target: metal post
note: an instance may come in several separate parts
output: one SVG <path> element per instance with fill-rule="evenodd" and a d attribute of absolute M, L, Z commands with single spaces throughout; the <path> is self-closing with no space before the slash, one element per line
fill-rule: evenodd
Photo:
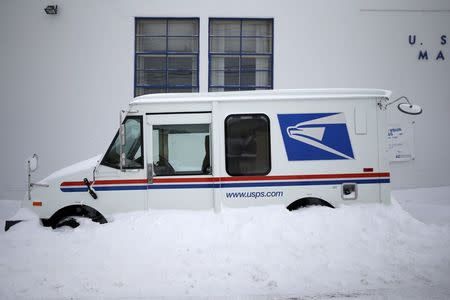
<path fill-rule="evenodd" d="M 119 118 L 120 122 L 119 127 L 119 136 L 118 134 L 119 142 L 119 163 L 120 171 L 123 171 L 122 161 L 123 151 L 124 151 L 123 147 L 123 143 L 122 138 L 123 140 L 122 123 L 122 115 L 123 111 L 122 109 L 119 113 Z"/>
<path fill-rule="evenodd" d="M 27 161 L 28 177 L 28 186 L 27 184 L 28 192 L 28 200 L 31 200 L 31 173 L 30 160 Z"/>

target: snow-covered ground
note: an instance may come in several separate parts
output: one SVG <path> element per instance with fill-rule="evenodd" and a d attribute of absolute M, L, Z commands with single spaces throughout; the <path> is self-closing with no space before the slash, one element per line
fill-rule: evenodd
<path fill-rule="evenodd" d="M 275 207 L 240 209 L 224 209 L 222 213 L 183 211 L 152 211 L 117 215 L 111 223 L 99 225 L 86 220 L 76 229 L 64 228 L 56 230 L 41 227 L 36 220 L 21 223 L 0 234 L 0 299 L 129 299 L 168 298 L 271 299 L 287 298 L 310 299 L 450 299 L 450 187 L 393 192 L 395 200 L 391 206 L 376 204 L 346 206 L 334 210 L 323 207 L 313 207 L 294 212 Z M 15 201 L 0 201 L 0 222 L 13 215 L 18 207 Z"/>

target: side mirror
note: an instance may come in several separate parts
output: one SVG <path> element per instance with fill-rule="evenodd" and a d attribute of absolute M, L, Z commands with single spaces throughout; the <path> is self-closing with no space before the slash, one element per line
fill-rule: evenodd
<path fill-rule="evenodd" d="M 37 154 L 33 154 L 33 156 L 29 158 L 28 159 L 27 161 L 28 169 L 30 173 L 36 171 L 38 167 L 38 156 Z"/>
<path fill-rule="evenodd" d="M 422 113 L 423 112 L 422 108 L 418 105 L 416 104 L 412 104 L 407 97 L 403 96 L 400 97 L 392 101 L 390 101 L 386 99 L 388 101 L 380 102 L 378 103 L 378 107 L 379 106 L 381 110 L 386 110 L 388 106 L 389 106 L 399 101 L 404 100 L 407 102 L 398 103 L 397 108 L 403 113 L 413 115 L 418 115 Z"/>
<path fill-rule="evenodd" d="M 412 115 L 417 115 L 421 114 L 423 110 L 422 109 L 419 105 L 407 103 L 400 103 L 397 107 L 401 112 Z"/>

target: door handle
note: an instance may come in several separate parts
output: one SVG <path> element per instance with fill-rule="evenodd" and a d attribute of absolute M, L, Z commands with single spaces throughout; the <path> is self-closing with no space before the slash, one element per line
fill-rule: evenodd
<path fill-rule="evenodd" d="M 147 182 L 148 184 L 152 184 L 153 182 L 153 163 L 148 163 L 147 166 Z"/>

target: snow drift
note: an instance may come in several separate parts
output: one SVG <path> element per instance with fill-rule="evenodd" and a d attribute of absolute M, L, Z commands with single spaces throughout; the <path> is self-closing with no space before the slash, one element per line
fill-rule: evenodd
<path fill-rule="evenodd" d="M 292 213 L 278 206 L 242 209 L 226 209 L 221 213 L 190 211 L 160 211 L 140 212 L 117 215 L 111 223 L 100 225 L 85 219 L 77 229 L 63 228 L 54 231 L 40 226 L 34 221 L 21 223 L 0 234 L 0 298 L 104 298 L 136 298 L 154 296 L 187 296 L 312 295 L 328 293 L 335 295 L 346 292 L 405 286 L 448 285 L 450 270 L 450 245 L 449 226 L 426 225 L 413 218 L 395 202 L 390 206 L 375 204 L 345 206 L 334 210 L 326 207 L 311 207 Z"/>

